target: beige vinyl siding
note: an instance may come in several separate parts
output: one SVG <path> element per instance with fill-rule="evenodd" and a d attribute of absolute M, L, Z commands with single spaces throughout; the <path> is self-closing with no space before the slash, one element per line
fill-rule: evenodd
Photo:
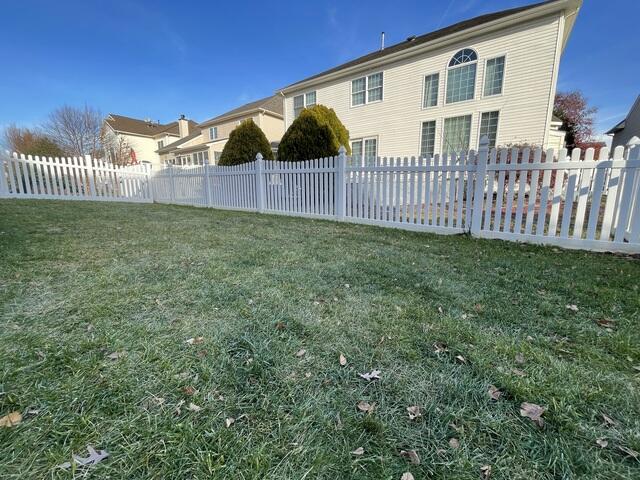
<path fill-rule="evenodd" d="M 274 117 L 274 116 L 267 114 L 261 114 L 259 126 L 265 134 L 269 142 L 280 141 L 284 133 L 284 123 L 283 119 Z"/>
<path fill-rule="evenodd" d="M 293 97 L 303 91 L 315 89 L 317 93 L 317 103 L 333 108 L 348 129 L 352 138 L 378 136 L 378 155 L 410 156 L 419 154 L 422 121 L 436 120 L 436 152 L 440 152 L 444 118 L 472 114 L 470 147 L 477 149 L 481 112 L 500 111 L 497 145 L 521 143 L 544 144 L 550 118 L 549 104 L 555 92 L 556 53 L 562 26 L 561 17 L 559 13 L 471 39 L 401 61 L 370 69 L 333 82 L 306 87 L 302 90 L 287 93 L 285 103 L 287 125 L 293 120 Z M 472 48 L 479 54 L 474 99 L 445 105 L 447 66 L 452 56 L 461 48 Z M 355 78 L 384 71 L 383 102 L 351 107 L 351 81 Z M 503 94 L 483 98 L 485 63 L 487 59 L 505 55 L 506 60 Z M 438 106 L 422 109 L 424 76 L 439 72 Z"/>

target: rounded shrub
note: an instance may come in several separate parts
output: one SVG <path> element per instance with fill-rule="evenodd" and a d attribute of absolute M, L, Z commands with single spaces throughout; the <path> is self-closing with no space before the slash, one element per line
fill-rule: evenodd
<path fill-rule="evenodd" d="M 278 149 L 278 160 L 293 161 L 307 160 L 337 155 L 340 146 L 344 145 L 347 150 L 347 154 L 350 154 L 349 137 L 349 132 L 336 115 L 334 110 L 322 105 L 317 105 L 303 110 L 290 126 L 283 136 Z"/>
<path fill-rule="evenodd" d="M 229 138 L 223 149 L 219 160 L 218 165 L 227 166 L 237 165 L 250 162 L 254 160 L 258 152 L 262 154 L 264 159 L 273 160 L 274 156 L 269 143 L 263 131 L 250 119 L 241 122 L 230 134 Z"/>

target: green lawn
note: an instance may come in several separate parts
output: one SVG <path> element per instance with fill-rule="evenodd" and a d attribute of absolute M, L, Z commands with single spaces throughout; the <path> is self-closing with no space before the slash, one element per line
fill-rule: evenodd
<path fill-rule="evenodd" d="M 17 410 L 24 415 L 20 425 L 0 429 L 0 479 L 71 478 L 72 473 L 55 467 L 91 445 L 111 455 L 90 470 L 89 478 L 398 479 L 407 471 L 417 478 L 482 479 L 481 467 L 491 465 L 491 479 L 640 478 L 640 414 L 640 260 L 625 257 L 419 233 L 322 221 L 171 206 L 4 200 L 0 210 L 0 417 Z M 519 413 L 523 401 L 546 407 L 542 429 Z M 415 449 L 421 461 L 415 466 L 399 453 Z M 368 382 L 357 374 L 381 369 L 380 379 Z M 356 405 L 363 400 L 376 405 L 372 413 L 360 412 Z M 410 421 L 406 408 L 419 405 L 422 416 Z M 496 402 L 487 393 L 491 384 L 504 393 Z M 203 336 L 203 343 L 188 345 L 185 340 Z M 609 330 L 596 322 L 611 319 Z M 202 410 L 188 410 L 191 402 Z M 595 442 L 605 438 L 605 449 Z"/>

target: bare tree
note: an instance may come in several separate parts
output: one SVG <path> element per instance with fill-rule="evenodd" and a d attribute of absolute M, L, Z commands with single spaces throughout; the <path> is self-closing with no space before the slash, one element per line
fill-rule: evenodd
<path fill-rule="evenodd" d="M 103 117 L 99 111 L 86 105 L 82 109 L 66 105 L 55 110 L 51 113 L 43 126 L 45 134 L 70 155 L 79 156 L 88 154 L 94 156 L 102 157 L 102 129 Z"/>
<path fill-rule="evenodd" d="M 104 155 L 104 157 L 114 164 L 119 165 L 128 165 L 132 163 L 131 152 L 132 152 L 132 148 L 125 138 L 112 132 L 107 128 L 104 129 L 101 139 L 101 143 Z"/>

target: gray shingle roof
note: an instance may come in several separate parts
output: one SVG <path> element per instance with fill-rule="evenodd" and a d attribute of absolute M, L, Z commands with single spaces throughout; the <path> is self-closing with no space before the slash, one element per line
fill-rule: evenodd
<path fill-rule="evenodd" d="M 226 118 L 235 116 L 250 112 L 258 109 L 262 109 L 279 115 L 283 115 L 283 98 L 279 95 L 273 95 L 241 106 L 205 121 L 200 124 L 200 127 L 226 119 Z"/>

